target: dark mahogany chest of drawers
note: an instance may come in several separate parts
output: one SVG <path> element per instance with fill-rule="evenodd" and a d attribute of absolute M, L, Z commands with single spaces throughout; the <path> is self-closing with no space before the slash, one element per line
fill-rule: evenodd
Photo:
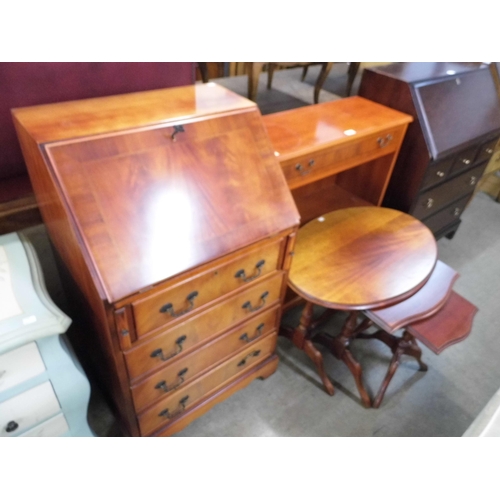
<path fill-rule="evenodd" d="M 398 209 L 411 214 L 425 223 L 437 238 L 444 236 L 452 237 L 460 223 L 460 217 L 471 197 L 494 150 L 494 146 L 500 134 L 500 101 L 490 69 L 486 64 L 474 63 L 398 63 L 387 66 L 367 69 L 363 73 L 359 95 L 412 115 L 414 119 L 407 132 L 382 205 Z"/>
<path fill-rule="evenodd" d="M 277 368 L 276 341 L 295 231 L 300 218 L 255 104 L 214 84 L 207 84 L 13 110 L 14 119 L 39 206 L 53 242 L 73 285 L 73 301 L 80 306 L 80 320 L 89 319 L 88 325 L 74 341 L 102 384 L 127 431 L 134 436 L 162 436 L 174 434 L 214 405 L 257 378 L 269 376 Z"/>

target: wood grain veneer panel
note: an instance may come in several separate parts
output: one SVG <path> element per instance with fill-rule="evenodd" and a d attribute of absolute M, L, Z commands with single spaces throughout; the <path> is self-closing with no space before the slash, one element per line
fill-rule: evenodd
<path fill-rule="evenodd" d="M 202 122 L 184 123 L 184 130 L 174 142 L 172 138 L 173 127 L 141 131 L 67 144 L 54 144 L 47 147 L 54 170 L 79 229 L 84 244 L 92 258 L 92 265 L 109 301 L 114 302 L 155 283 L 162 281 L 297 224 L 300 216 L 289 209 L 293 202 L 263 128 L 259 111 L 251 111 Z"/>

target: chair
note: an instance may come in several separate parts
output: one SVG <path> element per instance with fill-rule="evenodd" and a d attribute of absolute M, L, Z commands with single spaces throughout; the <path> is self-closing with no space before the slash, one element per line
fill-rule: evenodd
<path fill-rule="evenodd" d="M 254 101 L 256 100 L 259 76 L 265 64 L 268 64 L 268 79 L 267 88 L 271 89 L 274 72 L 277 66 L 284 67 L 290 67 L 303 66 L 304 68 L 302 78 L 304 80 L 307 69 L 310 65 L 321 64 L 322 67 L 314 88 L 314 103 L 319 103 L 319 93 L 334 63 L 332 62 L 272 62 L 268 63 L 260 62 L 247 62 L 248 74 L 248 98 Z"/>
<path fill-rule="evenodd" d="M 444 349 L 465 339 L 471 331 L 473 318 L 478 309 L 468 301 L 452 290 L 452 286 L 458 277 L 458 273 L 442 262 L 438 261 L 429 279 L 419 291 L 408 299 L 389 307 L 379 309 L 364 311 L 366 318 L 357 329 L 357 338 L 376 338 L 389 346 L 393 354 L 388 370 L 372 406 L 377 409 L 382 401 L 388 386 L 400 363 L 401 357 L 405 354 L 414 357 L 419 364 L 420 371 L 427 371 L 427 365 L 421 361 L 422 352 L 416 340 L 420 341 L 436 354 L 440 354 Z M 372 334 L 364 333 L 373 323 L 381 329 Z M 392 334 L 403 327 L 402 337 L 397 337 Z"/>

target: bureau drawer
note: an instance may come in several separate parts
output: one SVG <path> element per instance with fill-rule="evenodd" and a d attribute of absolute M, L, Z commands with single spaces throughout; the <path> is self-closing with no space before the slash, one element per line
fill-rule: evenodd
<path fill-rule="evenodd" d="M 0 355 L 0 393 L 38 375 L 45 371 L 45 366 L 37 346 L 36 342 L 32 342 L 16 349 Z"/>
<path fill-rule="evenodd" d="M 436 163 L 429 165 L 424 176 L 421 189 L 426 189 L 446 179 L 453 163 L 454 158 L 449 158 L 449 159 Z"/>
<path fill-rule="evenodd" d="M 44 422 L 24 433 L 18 437 L 57 437 L 61 436 L 69 431 L 69 427 L 64 415 L 65 414 L 60 413 L 52 418 Z"/>
<path fill-rule="evenodd" d="M 484 161 L 489 161 L 492 156 L 497 148 L 496 147 L 499 138 L 495 138 L 495 139 L 488 141 L 480 146 L 476 159 L 477 162 Z"/>
<path fill-rule="evenodd" d="M 228 262 L 212 267 L 207 271 L 167 289 L 133 302 L 132 306 L 137 334 L 139 338 L 144 335 L 166 325 L 184 314 L 194 312 L 202 306 L 247 284 L 278 269 L 280 251 L 285 239 L 281 239 L 268 245 L 259 248 Z"/>
<path fill-rule="evenodd" d="M 454 174 L 471 167 L 475 159 L 478 148 L 476 145 L 463 151 L 459 153 L 454 162 L 450 172 Z"/>
<path fill-rule="evenodd" d="M 430 216 L 454 201 L 473 191 L 474 187 L 480 178 L 486 166 L 484 163 L 450 180 L 436 188 L 430 190 L 419 196 L 414 208 L 411 213 L 415 217 L 421 220 Z"/>
<path fill-rule="evenodd" d="M 51 383 L 47 381 L 0 404 L 0 437 L 16 435 L 58 413 L 61 409 Z"/>
<path fill-rule="evenodd" d="M 458 200 L 431 216 L 421 221 L 434 233 L 438 233 L 442 229 L 459 219 L 470 198 L 470 193 L 464 197 Z"/>
<path fill-rule="evenodd" d="M 187 409 L 212 392 L 229 382 L 233 377 L 237 376 L 251 367 L 259 363 L 275 352 L 277 335 L 274 331 L 272 334 L 267 336 L 223 363 L 202 377 L 194 380 L 188 384 L 138 416 L 139 424 L 142 435 L 147 435 L 183 413 Z"/>
<path fill-rule="evenodd" d="M 381 155 L 381 150 L 387 153 L 393 152 L 399 146 L 403 133 L 401 127 L 382 133 L 376 134 L 349 142 L 343 145 L 329 148 L 306 155 L 302 155 L 290 160 L 286 160 L 281 163 L 285 177 L 290 187 L 294 188 L 312 180 L 321 178 L 344 170 L 357 163 L 361 164 Z"/>
<path fill-rule="evenodd" d="M 168 363 L 166 367 L 147 379 L 143 382 L 131 388 L 133 398 L 136 411 L 140 411 L 148 405 L 162 398 L 167 394 L 186 384 L 201 373 L 240 350 L 262 338 L 277 327 L 277 319 L 279 308 L 277 307 L 261 314 L 237 328 L 217 338 L 200 349 Z"/>
<path fill-rule="evenodd" d="M 150 340 L 134 347 L 124 353 L 126 363 L 130 378 L 132 380 L 154 369 L 161 367 L 181 353 L 185 353 L 194 347 L 220 334 L 226 330 L 251 317 L 259 310 L 275 305 L 279 302 L 284 273 L 278 271 L 264 280 L 259 282 L 247 289 L 220 302 L 182 323 L 174 326 Z"/>

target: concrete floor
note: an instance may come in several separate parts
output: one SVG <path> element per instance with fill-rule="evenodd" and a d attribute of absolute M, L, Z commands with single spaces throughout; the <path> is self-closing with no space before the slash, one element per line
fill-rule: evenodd
<path fill-rule="evenodd" d="M 500 273 L 500 205 L 483 193 L 478 193 L 464 213 L 461 226 L 452 240 L 442 239 L 438 242 L 439 258 L 457 270 L 461 275 L 454 289 L 479 307 L 471 335 L 463 342 L 451 347 L 437 356 L 423 346 L 424 360 L 429 366 L 428 372 L 417 372 L 417 362 L 409 358 L 400 366 L 389 387 L 380 409 L 366 409 L 361 405 L 352 376 L 344 365 L 325 352 L 326 369 L 336 388 L 333 398 L 325 393 L 310 360 L 285 339 L 280 337 L 277 350 L 280 360 L 277 372 L 266 380 L 256 380 L 249 386 L 218 405 L 179 433 L 179 437 L 200 436 L 461 436 L 475 417 L 500 386 L 500 322 L 498 318 L 498 277 Z M 262 78 L 256 103 L 273 112 L 285 105 L 287 94 L 290 102 L 312 99 L 312 86 L 315 80 L 314 67 L 304 83 L 300 82 L 300 70 L 287 70 L 276 73 L 272 91 L 267 91 Z M 366 384 L 373 395 L 381 382 L 391 356 L 388 348 L 373 340 L 356 340 L 352 345 L 353 352 L 363 366 Z M 44 267 L 49 290 L 57 304 L 64 305 L 64 298 L 44 227 L 40 226 L 26 231 L 38 250 Z M 99 391 L 94 384 L 89 412 L 89 423 L 98 436 L 117 435 L 113 417 Z M 344 66 L 327 81 L 321 94 L 321 100 L 338 99 L 345 84 Z M 224 83 L 234 90 L 242 93 L 246 92 L 245 76 Z M 342 312 L 327 325 L 333 331 L 338 330 L 342 320 Z M 296 322 L 298 311 L 291 311 L 283 320 L 289 324 Z M 269 92 L 281 100 L 273 99 Z M 287 88 L 286 79 L 292 82 Z"/>

